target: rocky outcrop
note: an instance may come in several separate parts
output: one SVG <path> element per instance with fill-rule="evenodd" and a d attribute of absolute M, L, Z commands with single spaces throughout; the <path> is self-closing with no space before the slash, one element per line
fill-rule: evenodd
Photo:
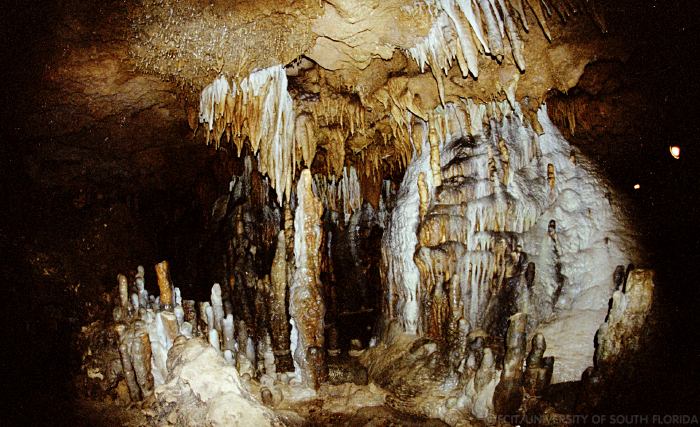
<path fill-rule="evenodd" d="M 155 410 L 151 415 L 150 422 L 155 423 L 166 421 L 181 425 L 197 425 L 203 422 L 213 426 L 248 425 L 272 426 L 276 419 L 273 413 L 252 397 L 245 389 L 235 368 L 227 364 L 217 351 L 201 339 L 187 339 L 183 337 L 177 340 L 168 354 L 168 365 L 170 369 L 166 383 L 155 389 Z"/>

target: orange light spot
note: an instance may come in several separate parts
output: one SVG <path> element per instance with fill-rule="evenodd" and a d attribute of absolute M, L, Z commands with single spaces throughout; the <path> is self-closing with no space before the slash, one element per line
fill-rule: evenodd
<path fill-rule="evenodd" d="M 640 187 L 640 184 L 636 184 L 632 187 L 636 190 L 640 189 L 641 185 Z"/>

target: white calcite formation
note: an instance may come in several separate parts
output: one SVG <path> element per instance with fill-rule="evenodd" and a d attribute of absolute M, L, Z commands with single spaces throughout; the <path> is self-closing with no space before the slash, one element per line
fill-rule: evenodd
<path fill-rule="evenodd" d="M 605 322 L 600 327 L 597 333 L 598 345 L 595 355 L 595 365 L 600 369 L 613 367 L 617 359 L 631 354 L 638 350 L 646 323 L 654 298 L 654 271 L 642 269 L 633 269 L 628 275 L 622 286 L 613 293 L 611 305 Z"/>
<path fill-rule="evenodd" d="M 461 323 L 469 331 L 483 329 L 501 336 L 508 317 L 518 311 L 528 315 L 528 331 L 539 331 L 547 340 L 547 355 L 556 357 L 553 382 L 577 379 L 593 358 L 594 334 L 605 316 L 608 301 L 613 289 L 612 274 L 618 264 L 626 265 L 635 258 L 633 239 L 610 190 L 582 155 L 573 161 L 571 148 L 551 122 L 543 106 L 537 117 L 542 136 L 533 131 L 517 104 L 514 109 L 507 103 L 480 105 L 468 101 L 459 106 L 450 105 L 435 114 L 435 132 L 444 142 L 440 148 L 442 186 L 433 189 L 430 159 L 426 147 L 408 165 L 384 239 L 382 248 L 386 298 L 385 317 L 397 320 L 405 332 L 450 341 Z M 548 178 L 549 164 L 557 172 Z"/>
<path fill-rule="evenodd" d="M 271 177 L 271 185 L 277 192 L 279 205 L 284 199 L 288 201 L 292 191 L 296 164 L 296 150 L 297 144 L 309 153 L 308 140 L 298 136 L 299 140 L 295 142 L 295 116 L 292 99 L 287 91 L 287 78 L 283 66 L 273 66 L 253 73 L 238 83 L 232 80 L 231 84 L 226 76 L 220 76 L 213 82 L 202 90 L 200 97 L 199 121 L 207 126 L 207 142 L 211 136 L 217 148 L 223 135 L 237 146 L 240 155 L 244 140 L 248 138 L 253 153 L 258 155 L 258 167 L 260 172 Z M 310 160 L 313 156 L 307 154 Z"/>
<path fill-rule="evenodd" d="M 354 166 L 344 166 L 342 176 L 338 179 L 319 174 L 313 176 L 314 191 L 322 202 L 325 209 L 343 214 L 344 223 L 347 224 L 353 213 L 361 209 L 363 202 L 360 183 L 357 172 Z"/>
<path fill-rule="evenodd" d="M 430 168 L 430 149 L 429 151 L 427 124 L 419 124 L 423 129 L 421 141 L 412 142 L 422 147 L 420 154 L 415 154 L 406 171 L 401 185 L 396 197 L 396 206 L 392 212 L 382 242 L 382 270 L 385 287 L 383 314 L 391 318 L 396 318 L 401 324 L 405 332 L 414 334 L 418 332 L 419 313 L 418 290 L 420 279 L 418 269 L 413 260 L 413 254 L 418 243 L 416 233 L 419 222 L 419 208 L 420 200 L 417 182 L 419 175 L 424 174 L 427 188 L 433 189 Z"/>
<path fill-rule="evenodd" d="M 114 309 L 114 318 L 119 339 L 119 348 L 123 373 L 133 402 L 150 395 L 154 388 L 165 383 L 172 368 L 168 366 L 169 353 L 175 341 L 180 337 L 187 339 L 200 337 L 205 341 L 220 355 L 236 361 L 239 371 L 249 373 L 252 377 L 255 373 L 256 349 L 252 339 L 248 338 L 243 321 L 238 328 L 239 343 L 235 343 L 234 320 L 232 314 L 224 315 L 222 290 L 218 283 L 213 285 L 211 292 L 211 302 L 200 303 L 200 312 L 197 316 L 194 301 L 176 298 L 177 304 L 171 310 L 148 294 L 144 286 L 144 276 L 141 267 L 133 285 L 147 304 L 142 304 L 138 297 L 132 308 L 124 310 L 121 304 Z M 167 263 L 163 262 L 157 265 L 158 278 L 168 278 L 159 282 L 160 288 L 169 290 L 170 295 L 180 295 L 179 288 L 172 288 Z M 118 279 L 120 297 L 128 286 L 127 278 L 121 274 Z M 274 371 L 274 360 L 265 367 Z"/>
<path fill-rule="evenodd" d="M 319 250 L 322 236 L 320 227 L 323 205 L 313 192 L 311 172 L 307 169 L 301 173 L 297 187 L 297 205 L 294 222 L 294 256 L 296 268 L 289 290 L 289 312 L 293 321 L 291 350 L 295 365 L 297 377 L 304 384 L 316 388 L 319 380 L 319 371 L 323 371 L 323 366 L 318 366 L 320 361 L 310 360 L 310 355 L 317 351 L 325 352 L 324 341 L 324 325 L 325 307 L 323 299 L 320 278 L 320 257 Z"/>
<path fill-rule="evenodd" d="M 437 82 L 441 102 L 445 103 L 444 86 L 442 72 L 447 75 L 453 63 L 457 62 L 463 77 L 471 76 L 477 78 L 479 74 L 478 65 L 479 53 L 490 56 L 501 62 L 508 46 L 515 62 L 520 71 L 525 71 L 524 45 L 511 10 L 516 10 L 515 14 L 519 16 L 526 30 L 528 28 L 521 0 L 497 0 L 427 0 L 426 3 L 437 9 L 437 15 L 427 36 L 415 46 L 406 51 L 415 60 L 422 72 L 429 66 Z M 546 35 L 551 38 L 544 16 L 540 11 L 539 1 L 529 0 Z"/>
<path fill-rule="evenodd" d="M 235 368 L 227 363 L 220 353 L 198 338 L 188 340 L 183 338 L 178 338 L 169 355 L 168 365 L 171 369 L 166 382 L 155 389 L 155 398 L 166 412 L 159 415 L 170 420 L 176 420 L 176 425 L 197 425 L 226 426 L 239 425 L 264 426 L 276 424 L 277 420 L 273 413 L 250 395 L 241 382 L 239 374 Z"/>

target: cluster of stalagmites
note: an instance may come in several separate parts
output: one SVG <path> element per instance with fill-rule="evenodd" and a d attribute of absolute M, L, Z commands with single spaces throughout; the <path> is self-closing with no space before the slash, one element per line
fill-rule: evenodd
<path fill-rule="evenodd" d="M 461 322 L 451 342 L 444 342 L 402 334 L 398 322 L 390 323 L 381 342 L 361 357 L 367 365 L 371 379 L 393 393 L 387 402 L 392 406 L 417 415 L 442 419 L 452 425 L 474 418 L 482 419 L 494 414 L 517 414 L 524 399 L 539 397 L 550 383 L 554 362 L 553 357 L 545 357 L 546 343 L 542 335 L 536 334 L 529 341 L 526 330 L 527 314 L 517 313 L 510 317 L 505 342 L 477 330 L 469 331 L 465 322 Z"/>
<path fill-rule="evenodd" d="M 178 337 L 188 339 L 199 337 L 208 342 L 223 358 L 226 362 L 236 367 L 239 373 L 250 378 L 263 374 L 276 376 L 275 353 L 282 356 L 289 353 L 289 348 L 273 350 L 272 341 L 269 333 L 257 343 L 249 334 L 243 320 L 235 326 L 231 303 L 223 302 L 221 286 L 215 283 L 212 288 L 210 301 L 196 303 L 192 300 L 181 300 L 178 288 L 173 288 L 168 273 L 167 261 L 156 265 L 159 279 L 160 297 L 149 296 L 143 285 L 143 268 L 139 267 L 135 282 L 130 286 L 125 276 L 119 275 L 120 305 L 114 309 L 115 328 L 119 336 L 119 348 L 123 370 L 132 400 L 138 401 L 151 395 L 155 386 L 163 384 L 168 376 L 168 353 Z M 307 300 L 297 298 L 296 304 L 302 311 L 292 310 L 292 318 L 306 328 L 323 328 L 323 312 L 309 312 Z M 317 357 L 323 347 L 323 338 L 313 341 L 305 334 L 297 346 L 307 350 L 294 360 L 307 366 L 306 359 Z M 273 335 L 286 334 L 288 338 L 276 337 L 284 344 L 289 345 L 286 311 L 283 306 L 286 289 L 282 289 L 280 313 L 276 313 L 276 327 L 283 331 L 273 331 Z M 299 269 L 298 276 L 305 276 L 296 280 L 291 289 L 293 301 L 297 291 L 310 289 L 305 282 L 308 269 Z M 316 365 L 323 365 L 312 360 L 308 369 L 314 371 Z M 129 287 L 139 289 L 129 297 Z"/>
<path fill-rule="evenodd" d="M 346 368 L 336 362 L 329 370 L 325 352 L 338 355 L 337 330 L 329 324 L 329 344 L 325 342 L 326 303 L 337 310 L 335 300 L 323 287 L 319 276 L 322 269 L 327 272 L 330 250 L 320 245 L 331 238 L 321 226 L 326 203 L 348 203 L 349 214 L 357 220 L 361 215 L 357 178 L 353 170 L 348 171 L 338 185 L 340 193 L 328 193 L 324 203 L 316 194 L 314 179 L 308 170 L 303 171 L 297 185 L 294 210 L 287 204 L 281 213 L 266 196 L 270 189 L 268 180 L 253 170 L 254 160 L 247 156 L 242 175 L 233 177 L 228 196 L 216 204 L 230 223 L 232 233 L 228 247 L 225 287 L 214 283 L 209 301 L 199 303 L 182 299 L 179 289 L 174 287 L 165 261 L 156 266 L 160 296 L 149 295 L 144 286 L 144 271 L 141 266 L 131 282 L 123 275 L 119 275 L 119 304 L 113 312 L 119 339 L 122 373 L 133 401 L 147 398 L 173 381 L 173 349 L 176 341 L 191 340 L 206 343 L 244 379 L 256 378 L 267 386 L 260 393 L 265 401 L 272 389 L 277 404 L 282 397 L 271 385 L 282 383 L 317 390 L 322 383 L 353 382 L 366 385 L 366 373 L 357 366 Z M 274 254 L 268 274 L 258 276 L 256 265 L 265 252 Z M 261 215 L 262 222 L 254 222 L 251 215 Z M 343 212 L 333 211 L 336 218 Z M 268 247 L 256 247 L 266 242 Z"/>
<path fill-rule="evenodd" d="M 155 265 L 160 296 L 149 295 L 145 288 L 143 267 L 139 266 L 134 283 L 130 287 L 125 275 L 119 275 L 119 285 L 120 305 L 115 308 L 113 314 L 116 324 L 115 328 L 119 336 L 119 346 L 124 376 L 126 380 L 132 400 L 138 401 L 151 395 L 155 385 L 164 384 L 168 375 L 168 352 L 179 335 L 190 339 L 195 336 L 205 337 L 218 350 L 225 348 L 224 357 L 231 362 L 239 347 L 245 349 L 247 342 L 245 335 L 241 334 L 242 341 L 238 342 L 234 339 L 233 319 L 230 313 L 225 316 L 219 284 L 215 284 L 212 290 L 211 301 L 197 304 L 192 300 L 182 300 L 179 289 L 172 286 L 167 261 Z M 241 366 L 249 367 L 252 363 L 240 361 Z M 136 290 L 130 294 L 129 287 Z"/>
<path fill-rule="evenodd" d="M 545 411 L 552 414 L 555 410 L 542 400 L 552 380 L 555 358 L 547 355 L 547 343 L 543 334 L 528 331 L 528 316 L 518 311 L 507 319 L 507 330 L 503 338 L 491 335 L 480 329 L 470 329 L 462 318 L 448 340 L 427 338 L 404 334 L 398 321 L 393 320 L 386 327 L 381 340 L 360 357 L 367 366 L 370 379 L 391 392 L 386 403 L 401 410 L 421 416 L 439 418 L 454 426 L 472 417 L 483 419 L 495 414 L 512 416 L 511 420 Z M 592 366 L 585 370 L 581 376 L 583 386 L 577 398 L 579 410 L 586 411 L 595 406 L 610 371 L 621 368 L 618 364 L 627 361 L 624 357 L 634 353 L 638 348 L 653 299 L 653 271 L 631 268 L 627 274 L 621 266 L 622 273 L 616 270 L 611 282 L 620 288 L 614 293 L 606 322 L 601 325 L 596 336 L 598 344 Z"/>
<path fill-rule="evenodd" d="M 172 424 L 192 425 L 204 418 L 213 425 L 252 423 L 267 425 L 274 420 L 274 415 L 253 398 L 241 379 L 266 378 L 270 381 L 289 381 L 295 376 L 277 372 L 272 342 L 269 333 L 258 343 L 250 336 L 243 321 L 235 325 L 231 306 L 218 283 L 211 288 L 211 300 L 199 303 L 192 300 L 181 300 L 178 288 L 173 287 L 169 275 L 167 261 L 156 266 L 160 296 L 149 295 L 144 286 L 144 270 L 140 265 L 133 284 L 123 275 L 119 275 L 119 304 L 114 310 L 115 329 L 119 337 L 119 351 L 121 359 L 121 372 L 126 383 L 131 401 L 135 402 L 146 401 L 147 407 L 155 404 L 156 411 L 147 411 L 152 417 L 165 418 Z M 287 323 L 287 314 L 282 314 L 281 322 Z M 284 328 L 287 335 L 286 345 L 289 346 L 288 331 Z M 265 401 L 266 391 L 261 395 Z"/>

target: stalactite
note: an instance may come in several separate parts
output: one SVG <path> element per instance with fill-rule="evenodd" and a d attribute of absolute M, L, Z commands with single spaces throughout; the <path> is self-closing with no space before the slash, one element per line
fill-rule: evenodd
<path fill-rule="evenodd" d="M 529 32 L 529 26 L 523 5 L 523 0 L 508 0 L 511 5 L 516 12 L 522 24 L 525 31 Z"/>
<path fill-rule="evenodd" d="M 470 25 L 472 30 L 481 44 L 482 47 L 485 53 L 490 54 L 490 49 L 486 41 L 486 38 L 483 33 L 480 16 L 477 15 L 478 11 L 478 5 L 476 11 L 474 8 L 475 3 L 470 0 L 457 0 L 457 3 L 467 19 Z"/>
<path fill-rule="evenodd" d="M 505 3 L 505 0 L 498 0 L 498 4 L 503 15 L 507 34 L 510 42 L 513 57 L 518 68 L 521 72 L 525 70 L 526 67 L 524 55 L 524 44 L 520 36 L 519 31 Z"/>
<path fill-rule="evenodd" d="M 598 10 L 595 0 L 585 0 L 585 3 L 588 8 L 588 10 L 596 24 L 603 33 L 607 33 L 608 31 L 607 27 L 607 23 L 604 17 Z"/>
<path fill-rule="evenodd" d="M 546 21 L 542 7 L 539 0 L 525 0 L 531 8 L 548 40 L 551 41 L 552 39 L 551 33 Z"/>
<path fill-rule="evenodd" d="M 492 56 L 496 58 L 500 62 L 503 57 L 503 44 L 500 32 L 498 26 L 497 18 L 496 16 L 497 12 L 491 8 L 489 0 L 478 0 L 484 19 L 486 23 L 488 41 Z"/>
<path fill-rule="evenodd" d="M 313 162 L 316 153 L 317 141 L 312 119 L 306 114 L 300 114 L 296 117 L 295 130 L 295 139 L 297 147 L 301 148 L 302 156 L 305 165 L 310 168 Z"/>
<path fill-rule="evenodd" d="M 413 47 L 407 49 L 407 53 L 418 65 L 421 71 L 425 73 L 425 65 L 429 66 L 437 84 L 441 105 L 446 105 L 445 85 L 441 71 L 447 75 L 455 59 L 464 78 L 471 74 L 474 78 L 478 77 L 478 58 L 474 38 L 478 41 L 480 50 L 501 63 L 505 53 L 504 40 L 507 36 L 515 63 L 521 72 L 525 70 L 524 43 L 510 9 L 512 9 L 522 24 L 525 31 L 529 33 L 529 26 L 522 0 L 448 0 L 426 1 L 429 5 L 437 7 L 438 12 L 428 35 Z M 540 0 L 525 0 L 533 11 L 547 39 L 551 42 L 552 36 Z M 605 20 L 595 7 L 593 0 L 585 0 L 592 18 L 603 32 L 607 31 Z M 408 110 L 425 120 L 425 116 L 412 109 Z M 457 34 L 454 41 L 451 37 L 452 33 Z M 561 11 L 562 16 L 568 16 L 567 12 Z M 482 27 L 482 20 L 486 26 L 486 32 Z M 397 114 L 392 113 L 395 119 Z"/>
<path fill-rule="evenodd" d="M 289 200 L 296 163 L 295 126 L 295 116 L 292 99 L 287 91 L 287 79 L 283 66 L 274 66 L 251 73 L 237 85 L 234 81 L 231 85 L 225 76 L 220 76 L 202 91 L 200 98 L 200 122 L 207 124 L 218 149 L 218 142 L 228 128 L 233 138 L 239 140 L 247 136 L 253 152 L 258 154 L 258 167 L 260 172 L 271 177 L 271 187 L 277 191 L 279 205 L 285 200 Z M 303 140 L 305 144 L 307 159 L 311 160 L 311 140 L 307 133 Z M 211 136 L 207 132 L 207 140 Z M 240 154 L 240 144 L 238 150 Z"/>
<path fill-rule="evenodd" d="M 294 223 L 294 251 L 296 270 L 290 288 L 290 315 L 295 321 L 297 340 L 293 357 L 300 370 L 301 381 L 308 386 L 315 386 L 318 382 L 317 374 L 320 368 L 310 365 L 311 361 L 307 359 L 307 353 L 311 347 L 316 347 L 325 352 L 324 339 L 324 321 L 325 309 L 321 289 L 318 251 L 321 243 L 321 236 L 320 225 L 323 208 L 322 204 L 312 192 L 312 178 L 309 170 L 305 169 L 301 174 L 297 187 L 297 206 Z"/>
<path fill-rule="evenodd" d="M 439 187 L 442 182 L 441 172 L 440 151 L 439 141 L 435 127 L 433 118 L 431 121 L 429 131 L 430 155 L 430 165 L 433 177 L 433 183 L 435 187 Z"/>
<path fill-rule="evenodd" d="M 462 18 L 455 9 L 454 0 L 441 0 L 440 4 L 451 20 L 456 30 L 458 36 L 459 50 L 457 55 L 458 63 L 462 72 L 462 76 L 466 78 L 470 71 L 475 79 L 478 77 L 478 61 L 476 48 L 474 45 L 471 33 L 463 24 Z"/>

